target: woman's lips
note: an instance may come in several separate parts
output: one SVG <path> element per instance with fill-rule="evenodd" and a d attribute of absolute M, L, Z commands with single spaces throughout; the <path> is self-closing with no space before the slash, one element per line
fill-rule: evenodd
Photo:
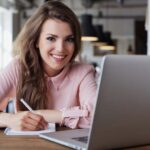
<path fill-rule="evenodd" d="M 66 56 L 67 55 L 61 55 L 51 54 L 51 55 L 55 61 L 59 61 L 59 62 L 64 60 Z"/>

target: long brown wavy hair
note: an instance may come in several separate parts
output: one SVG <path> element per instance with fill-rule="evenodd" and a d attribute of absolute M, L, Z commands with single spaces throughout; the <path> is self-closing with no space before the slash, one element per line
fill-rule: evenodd
<path fill-rule="evenodd" d="M 74 59 L 79 52 L 81 47 L 81 34 L 80 25 L 77 17 L 71 9 L 60 1 L 56 1 L 52 0 L 54 1 L 48 1 L 46 2 L 38 8 L 36 12 L 28 19 L 23 28 L 19 34 L 14 44 L 14 50 L 20 52 L 20 70 L 18 83 L 16 96 L 17 102 L 17 109 L 20 110 L 28 110 L 18 101 L 22 98 L 34 109 L 42 109 L 46 108 L 47 96 L 47 87 L 45 79 L 44 72 L 42 64 L 42 60 L 40 55 L 39 50 L 36 46 L 38 42 L 41 31 L 42 26 L 45 21 L 49 19 L 58 19 L 65 22 L 69 23 L 75 38 L 74 45 L 75 43 L 75 48 L 74 53 L 70 61 L 74 60 Z"/>

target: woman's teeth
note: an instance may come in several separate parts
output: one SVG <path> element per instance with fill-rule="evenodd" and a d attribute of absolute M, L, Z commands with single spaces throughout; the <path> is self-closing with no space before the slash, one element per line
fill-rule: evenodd
<path fill-rule="evenodd" d="M 53 57 L 57 59 L 61 59 L 65 58 L 65 56 L 57 55 L 52 55 Z"/>

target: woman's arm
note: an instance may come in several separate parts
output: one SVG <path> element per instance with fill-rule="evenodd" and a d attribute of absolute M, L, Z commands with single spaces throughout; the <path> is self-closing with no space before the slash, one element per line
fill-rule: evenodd
<path fill-rule="evenodd" d="M 96 98 L 96 86 L 95 75 L 95 71 L 92 66 L 82 65 L 77 71 L 76 69 L 74 75 L 73 77 L 76 82 L 77 83 L 78 83 L 76 96 L 77 98 L 76 100 L 78 101 L 79 105 L 77 106 L 67 108 L 67 107 L 63 109 L 63 113 L 64 121 L 63 120 L 64 125 L 65 125 L 71 128 L 89 128 L 91 124 L 93 111 Z M 80 74 L 78 75 L 75 74 Z"/>
<path fill-rule="evenodd" d="M 61 124 L 63 119 L 62 114 L 62 112 L 58 110 L 38 110 L 33 112 L 39 115 L 43 116 L 43 117 L 47 122 L 56 123 L 60 123 Z"/>
<path fill-rule="evenodd" d="M 1 71 L 0 72 L 0 110 L 2 110 L 2 111 L 6 109 L 7 104 L 9 100 L 9 98 L 15 97 L 16 91 L 16 85 L 18 81 L 17 82 L 18 78 L 18 72 L 19 68 L 18 59 L 14 58 L 16 59 L 14 59 Z"/>
<path fill-rule="evenodd" d="M 83 110 L 87 110 L 88 112 L 88 116 L 84 117 L 82 117 L 79 119 L 78 126 L 80 128 L 85 128 L 90 127 L 92 120 L 94 107 L 96 100 L 96 91 L 97 87 L 95 79 L 95 73 L 94 69 L 93 71 L 91 70 L 85 77 L 82 81 L 79 88 L 79 96 L 81 107 Z"/>

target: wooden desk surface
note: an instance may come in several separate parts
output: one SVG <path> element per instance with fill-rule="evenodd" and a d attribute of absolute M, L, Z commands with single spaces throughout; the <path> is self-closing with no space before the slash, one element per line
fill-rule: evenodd
<path fill-rule="evenodd" d="M 41 138 L 37 136 L 6 136 L 3 132 L 5 131 L 1 130 L 0 131 L 0 150 L 71 150 L 70 148 L 57 144 Z"/>
<path fill-rule="evenodd" d="M 3 132 L 5 131 L 1 130 L 0 131 L 0 150 L 72 150 L 72 149 L 53 142 L 51 142 L 47 140 L 41 138 L 37 136 L 6 136 Z M 146 146 L 144 147 L 139 147 L 135 148 L 125 149 L 123 150 L 150 150 L 150 146 Z"/>

